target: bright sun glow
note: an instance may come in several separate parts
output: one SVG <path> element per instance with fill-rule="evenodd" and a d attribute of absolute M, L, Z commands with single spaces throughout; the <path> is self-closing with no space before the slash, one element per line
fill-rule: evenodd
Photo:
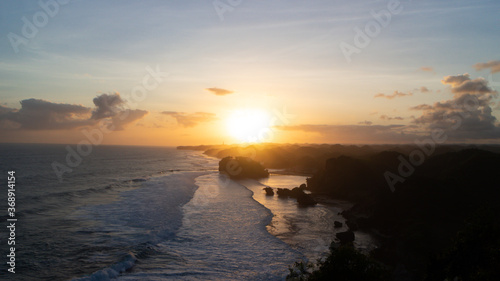
<path fill-rule="evenodd" d="M 242 142 L 261 142 L 269 139 L 270 133 L 271 120 L 270 116 L 266 111 L 258 109 L 246 109 L 244 110 L 237 110 L 231 115 L 227 121 L 227 127 L 229 134 L 237 139 Z"/>

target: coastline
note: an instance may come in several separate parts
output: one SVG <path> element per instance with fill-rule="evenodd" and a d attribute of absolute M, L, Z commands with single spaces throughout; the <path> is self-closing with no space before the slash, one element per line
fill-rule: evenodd
<path fill-rule="evenodd" d="M 332 241 L 339 242 L 334 234 L 348 230 L 345 218 L 340 214 L 345 210 L 349 209 L 353 204 L 349 202 L 337 200 L 323 196 L 316 196 L 318 203 L 316 206 L 308 207 L 299 207 L 295 199 L 291 198 L 278 198 L 278 196 L 266 196 L 263 188 L 270 185 L 273 189 L 280 188 L 287 188 L 291 189 L 305 182 L 305 177 L 301 175 L 271 173 L 270 178 L 257 180 L 250 179 L 238 180 L 237 182 L 253 192 L 253 199 L 272 212 L 272 218 L 270 222 L 266 227 L 267 231 L 287 244 L 294 249 L 302 253 L 306 258 L 305 262 L 315 262 L 319 259 L 325 258 L 329 252 L 329 247 Z M 377 247 L 376 240 L 368 233 L 360 231 L 354 231 L 356 238 L 354 242 L 354 246 L 363 252 L 369 252 Z M 334 222 L 338 221 L 342 223 L 342 227 L 335 227 Z"/>
<path fill-rule="evenodd" d="M 313 174 L 305 172 L 300 172 L 287 169 L 268 169 L 270 175 L 285 175 L 296 176 L 309 177 L 313 176 Z"/>
<path fill-rule="evenodd" d="M 335 199 L 326 194 L 310 193 L 318 204 L 308 207 L 300 207 L 294 198 L 280 198 L 276 195 L 272 196 L 266 196 L 263 188 L 270 185 L 275 191 L 279 188 L 292 189 L 306 183 L 307 178 L 313 176 L 312 172 L 301 171 L 294 169 L 281 168 L 267 169 L 270 177 L 258 179 L 240 179 L 234 181 L 251 191 L 253 199 L 269 211 L 271 216 L 270 221 L 266 226 L 267 232 L 277 238 L 304 255 L 305 259 L 301 261 L 315 263 L 319 260 L 327 257 L 329 253 L 329 247 L 332 242 L 338 243 L 341 241 L 336 237 L 337 233 L 353 230 L 355 238 L 353 244 L 356 249 L 365 254 L 381 246 L 375 234 L 357 229 L 350 229 L 346 222 L 348 220 L 343 214 L 354 206 L 353 202 Z M 220 160 L 220 158 L 203 152 L 204 157 Z M 342 227 L 335 227 L 335 221 L 342 223 Z"/>
<path fill-rule="evenodd" d="M 367 231 L 356 229 L 351 229 L 355 235 L 355 239 L 353 243 L 354 247 L 359 250 L 363 253 L 368 255 L 373 250 L 380 247 L 380 234 L 371 230 Z M 311 193 L 312 197 L 320 204 L 326 206 L 324 207 L 335 209 L 339 208 L 342 210 L 339 214 L 343 219 L 342 224 L 347 225 L 345 222 L 349 221 L 350 217 L 345 217 L 345 212 L 350 210 L 355 204 L 355 203 L 345 200 L 335 199 L 328 195 L 321 194 L 317 194 Z M 351 228 L 348 228 L 341 230 L 344 231 Z M 338 239 L 335 240 L 338 242 Z"/>

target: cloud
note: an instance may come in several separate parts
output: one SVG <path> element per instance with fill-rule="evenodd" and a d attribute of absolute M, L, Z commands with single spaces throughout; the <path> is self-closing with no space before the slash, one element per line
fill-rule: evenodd
<path fill-rule="evenodd" d="M 169 111 L 165 111 L 161 113 L 176 119 L 177 123 L 182 126 L 188 128 L 197 126 L 199 123 L 206 122 L 210 122 L 216 120 L 215 114 L 211 113 L 201 112 L 197 112 L 189 114 L 189 113 Z"/>
<path fill-rule="evenodd" d="M 452 87 L 456 85 L 459 85 L 466 81 L 470 80 L 470 75 L 467 73 L 466 73 L 462 75 L 451 76 L 447 76 L 445 77 L 440 81 L 444 84 L 450 84 Z"/>
<path fill-rule="evenodd" d="M 409 125 L 374 125 L 369 121 L 361 122 L 356 125 L 314 125 L 306 124 L 291 126 L 276 126 L 277 130 L 303 132 L 307 134 L 319 134 L 316 138 L 326 142 L 353 143 L 396 143 L 413 142 L 430 136 L 435 129 L 443 130 L 443 134 L 449 142 L 461 142 L 484 141 L 500 139 L 500 123 L 492 113 L 492 108 L 499 93 L 489 86 L 488 81 L 482 78 L 472 79 L 469 74 L 465 74 L 445 76 L 440 82 L 448 86 L 452 95 L 451 99 L 429 104 L 420 104 L 409 109 L 423 112 L 418 116 L 409 118 Z M 390 99 L 410 95 L 396 91 L 391 95 L 379 94 L 375 97 L 382 97 Z M 380 119 L 388 121 L 396 120 L 401 121 L 406 119 L 398 116 L 379 115 Z M 422 87 L 417 91 L 424 92 L 429 91 L 426 87 Z"/>
<path fill-rule="evenodd" d="M 474 65 L 474 68 L 479 71 L 485 69 L 490 69 L 490 73 L 495 73 L 500 72 L 500 60 L 495 60 L 497 61 L 490 61 L 486 63 L 478 63 Z"/>
<path fill-rule="evenodd" d="M 447 76 L 441 81 L 443 84 L 447 84 L 451 86 L 451 92 L 457 94 L 456 96 L 461 96 L 459 95 L 467 93 L 480 94 L 497 94 L 494 90 L 488 86 L 488 82 L 483 78 L 471 79 L 469 74 L 466 74 L 454 76 Z"/>
<path fill-rule="evenodd" d="M 125 109 L 126 101 L 122 99 L 119 93 L 115 93 L 111 94 L 102 94 L 94 98 L 93 101 L 96 107 L 92 112 L 92 119 L 101 120 L 99 119 L 109 118 L 113 122 L 107 125 L 115 130 L 119 131 L 125 129 L 125 126 L 143 118 L 144 116 L 148 114 L 148 111 L 136 109 Z"/>
<path fill-rule="evenodd" d="M 111 118 L 112 124 L 112 126 L 114 126 L 113 130 L 119 131 L 125 129 L 126 125 L 130 124 L 140 119 L 141 119 L 149 113 L 147 112 L 149 111 L 136 109 L 137 110 L 126 109 L 128 110 L 123 110 L 118 113 Z"/>
<path fill-rule="evenodd" d="M 0 105 L 0 116 L 4 115 L 2 114 L 8 114 L 6 113 L 17 111 L 16 109 L 12 108 L 10 108 L 1 104 Z"/>
<path fill-rule="evenodd" d="M 88 119 L 91 109 L 80 105 L 76 105 L 60 103 L 54 103 L 39 99 L 35 99 L 27 99 L 20 102 L 21 106 L 20 110 L 3 107 L 0 110 L 0 120 L 7 122 L 11 122 L 16 123 L 18 128 L 30 130 L 46 130 L 69 129 L 92 124 Z"/>
<path fill-rule="evenodd" d="M 425 67 L 421 67 L 420 70 L 426 72 L 430 72 L 434 71 L 433 67 L 429 67 L 427 66 Z"/>
<path fill-rule="evenodd" d="M 412 110 L 424 110 L 431 109 L 432 107 L 431 105 L 423 104 L 419 105 L 409 108 Z"/>
<path fill-rule="evenodd" d="M 123 105 L 125 101 L 121 99 L 119 93 L 112 94 L 103 94 L 94 98 L 93 102 L 97 108 L 92 112 L 92 119 L 100 119 L 114 116 L 122 110 Z"/>
<path fill-rule="evenodd" d="M 450 85 L 451 91 L 454 95 L 453 99 L 434 103 L 433 105 L 423 104 L 410 108 L 413 110 L 422 110 L 422 115 L 413 120 L 414 123 L 428 130 L 438 128 L 444 130 L 449 138 L 459 140 L 500 138 L 500 128 L 495 116 L 492 115 L 492 109 L 490 106 L 498 93 L 488 86 L 488 82 L 484 78 L 471 79 L 468 74 L 453 76 L 447 76 L 441 81 L 445 84 Z"/>
<path fill-rule="evenodd" d="M 374 97 L 375 98 L 380 98 L 378 97 L 389 99 L 393 99 L 399 97 L 411 96 L 414 94 L 410 92 L 409 93 L 405 93 L 397 91 L 395 91 L 392 95 L 388 95 L 381 93 L 376 94 Z"/>
<path fill-rule="evenodd" d="M 0 128 L 3 129 L 18 129 L 20 126 L 20 124 L 13 121 L 8 118 L 12 116 L 12 113 L 17 112 L 17 109 L 11 108 L 8 107 L 1 104 L 0 105 Z"/>
<path fill-rule="evenodd" d="M 114 130 L 123 130 L 125 125 L 129 124 L 145 116 L 149 112 L 142 110 L 123 109 L 125 103 L 116 92 L 115 94 L 103 94 L 97 97 L 93 100 L 96 107 L 93 111 L 91 108 L 79 105 L 60 103 L 55 103 L 40 99 L 25 99 L 20 102 L 22 108 L 18 109 L 10 108 L 0 105 L 0 126 L 3 128 L 33 130 L 64 130 L 73 129 L 86 126 L 92 126 L 97 124 L 98 120 L 107 119 L 113 121 L 107 125 Z"/>
<path fill-rule="evenodd" d="M 227 95 L 234 93 L 234 91 L 232 91 L 225 89 L 213 87 L 214 88 L 208 88 L 204 89 L 218 96 L 222 96 Z"/>
<path fill-rule="evenodd" d="M 303 125 L 287 126 L 275 126 L 274 128 L 284 131 L 301 131 L 307 133 L 315 133 L 320 134 L 325 142 L 350 143 L 405 143 L 412 142 L 416 137 L 413 133 L 411 127 L 402 125 L 389 125 L 385 126 L 381 125 L 321 125 L 301 124 Z"/>
<path fill-rule="evenodd" d="M 421 87 L 420 87 L 419 91 L 423 93 L 426 93 L 431 91 L 427 88 L 428 87 L 423 86 Z"/>
<path fill-rule="evenodd" d="M 391 117 L 386 115 L 382 115 L 381 114 L 380 119 L 389 121 L 394 120 L 400 120 L 398 121 L 404 120 L 404 118 L 399 116 L 393 117 Z"/>

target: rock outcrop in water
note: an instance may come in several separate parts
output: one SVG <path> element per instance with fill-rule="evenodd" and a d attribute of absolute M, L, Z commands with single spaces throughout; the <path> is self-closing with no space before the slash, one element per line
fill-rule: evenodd
<path fill-rule="evenodd" d="M 296 187 L 291 190 L 286 188 L 278 188 L 277 193 L 280 198 L 295 198 L 300 206 L 313 206 L 317 204 L 317 203 L 311 195 L 304 192 L 303 189 L 299 188 L 300 187 Z"/>
<path fill-rule="evenodd" d="M 301 206 L 313 206 L 317 204 L 317 203 L 310 194 L 307 194 L 303 192 L 297 195 L 297 201 L 300 207 Z"/>
<path fill-rule="evenodd" d="M 286 188 L 279 188 L 278 187 L 277 192 L 278 197 L 282 198 L 286 198 L 290 197 L 291 193 L 291 190 L 290 190 Z"/>
<path fill-rule="evenodd" d="M 274 196 L 274 192 L 273 188 L 272 188 L 268 186 L 268 187 L 263 188 L 263 189 L 266 193 L 267 196 Z"/>

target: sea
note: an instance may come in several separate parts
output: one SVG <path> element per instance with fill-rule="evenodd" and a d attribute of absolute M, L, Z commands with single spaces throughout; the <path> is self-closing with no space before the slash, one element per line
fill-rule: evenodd
<path fill-rule="evenodd" d="M 345 231 L 346 227 L 334 228 L 334 220 L 345 222 L 340 214 L 342 206 L 320 204 L 314 207 L 300 208 L 294 200 L 266 196 L 262 188 L 266 186 L 292 188 L 305 182 L 306 177 L 300 176 L 273 174 L 268 179 L 234 181 L 218 173 L 218 159 L 207 156 L 199 151 L 178 150 L 172 147 L 94 146 L 86 150 L 73 145 L 47 144 L 0 144 L 0 280 L 285 280 L 295 262 L 313 262 L 324 257 L 336 232 Z M 367 249 L 375 245 L 368 234 L 356 233 L 358 247 Z M 9 191 L 9 172 L 14 172 L 15 178 Z"/>

